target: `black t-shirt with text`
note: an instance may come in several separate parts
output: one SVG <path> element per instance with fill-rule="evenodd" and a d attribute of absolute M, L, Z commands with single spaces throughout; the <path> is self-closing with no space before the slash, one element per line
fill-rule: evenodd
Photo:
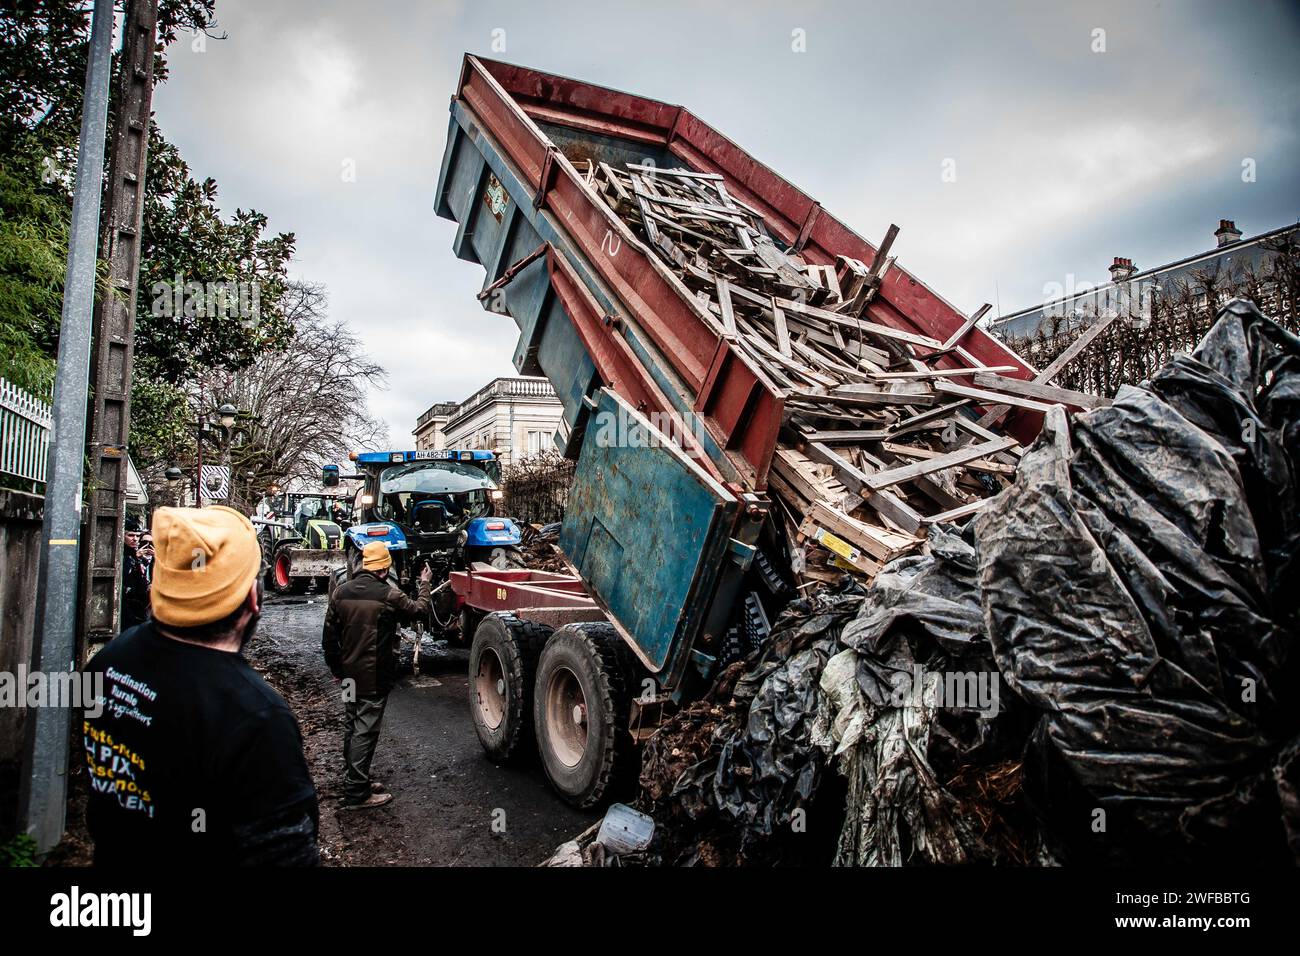
<path fill-rule="evenodd" d="M 85 670 L 103 675 L 102 711 L 87 710 L 80 728 L 89 775 L 88 829 L 95 844 L 95 863 L 118 865 L 159 863 L 234 863 L 246 859 L 250 835 L 300 808 L 316 820 L 316 792 L 305 761 L 299 727 L 289 707 L 240 654 L 181 642 L 161 636 L 150 621 L 119 635 L 94 656 Z"/>

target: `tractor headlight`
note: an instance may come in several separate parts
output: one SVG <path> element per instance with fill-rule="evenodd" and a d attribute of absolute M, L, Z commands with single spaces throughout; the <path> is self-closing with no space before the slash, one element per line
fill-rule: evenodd
<path fill-rule="evenodd" d="M 366 507 L 372 506 L 374 503 L 374 496 L 370 494 L 362 494 L 359 498 L 359 502 L 361 506 Z"/>
<path fill-rule="evenodd" d="M 492 500 L 497 501 L 501 501 L 504 497 L 504 492 L 499 489 L 493 489 L 491 492 L 491 496 Z"/>

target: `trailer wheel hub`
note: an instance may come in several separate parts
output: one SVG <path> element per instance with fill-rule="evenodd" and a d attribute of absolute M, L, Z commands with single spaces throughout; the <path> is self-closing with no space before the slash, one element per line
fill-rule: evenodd
<path fill-rule="evenodd" d="M 506 684 L 502 662 L 496 651 L 486 647 L 480 655 L 478 672 L 475 676 L 476 698 L 481 718 L 486 726 L 493 730 L 500 726 L 505 717 L 506 707 Z"/>
<path fill-rule="evenodd" d="M 566 667 L 561 667 L 552 674 L 546 689 L 545 704 L 548 742 L 556 758 L 566 767 L 576 767 L 586 751 L 588 734 L 587 715 L 587 705 L 580 682 L 576 674 Z"/>

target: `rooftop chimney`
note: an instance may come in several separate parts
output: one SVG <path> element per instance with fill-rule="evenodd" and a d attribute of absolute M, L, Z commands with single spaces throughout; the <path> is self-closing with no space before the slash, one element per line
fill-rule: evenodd
<path fill-rule="evenodd" d="M 1219 227 L 1214 234 L 1217 240 L 1217 247 L 1223 247 L 1241 240 L 1242 232 L 1235 225 L 1234 221 L 1224 219 L 1220 220 Z"/>
<path fill-rule="evenodd" d="M 1137 270 L 1132 260 L 1127 258 L 1115 257 L 1109 271 L 1113 282 L 1118 283 L 1126 281 L 1134 275 Z"/>

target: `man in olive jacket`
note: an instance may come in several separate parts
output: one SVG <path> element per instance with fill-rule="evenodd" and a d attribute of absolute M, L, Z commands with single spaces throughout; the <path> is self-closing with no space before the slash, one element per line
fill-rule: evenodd
<path fill-rule="evenodd" d="M 412 622 L 428 615 L 430 609 L 432 572 L 426 565 L 419 577 L 419 600 L 412 600 L 387 581 L 387 572 L 393 561 L 384 542 L 372 542 L 363 548 L 361 569 L 349 580 L 336 586 L 328 602 L 322 642 L 326 662 L 335 677 L 344 681 L 345 725 L 343 746 L 346 769 L 343 802 L 344 809 L 369 808 L 385 805 L 393 796 L 371 781 L 370 770 L 388 694 L 397 682 L 398 623 Z"/>

